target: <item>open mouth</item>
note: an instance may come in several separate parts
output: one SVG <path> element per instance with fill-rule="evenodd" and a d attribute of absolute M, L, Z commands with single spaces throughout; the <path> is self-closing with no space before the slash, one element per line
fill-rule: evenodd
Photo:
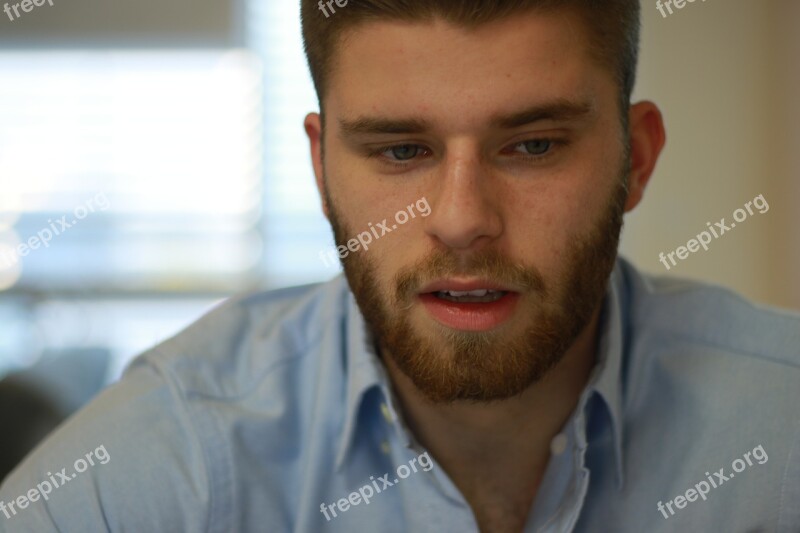
<path fill-rule="evenodd" d="M 453 329 L 468 331 L 486 331 L 496 328 L 511 318 L 521 294 L 489 282 L 473 281 L 445 280 L 427 286 L 419 295 L 419 299 L 430 316 L 440 324 Z"/>
<path fill-rule="evenodd" d="M 489 303 L 497 301 L 507 294 L 507 291 L 499 291 L 484 289 L 471 291 L 436 291 L 433 295 L 438 298 L 452 302 L 467 303 Z"/>

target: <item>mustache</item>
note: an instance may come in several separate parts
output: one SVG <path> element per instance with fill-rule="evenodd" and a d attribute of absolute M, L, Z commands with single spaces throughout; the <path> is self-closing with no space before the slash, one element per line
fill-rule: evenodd
<path fill-rule="evenodd" d="M 402 305 L 410 305 L 421 287 L 436 279 L 456 276 L 485 278 L 506 285 L 518 287 L 524 291 L 536 292 L 545 296 L 547 292 L 543 277 L 536 267 L 523 265 L 508 258 L 498 250 L 486 250 L 465 256 L 449 250 L 437 250 L 408 267 L 401 269 L 394 278 L 395 298 Z"/>

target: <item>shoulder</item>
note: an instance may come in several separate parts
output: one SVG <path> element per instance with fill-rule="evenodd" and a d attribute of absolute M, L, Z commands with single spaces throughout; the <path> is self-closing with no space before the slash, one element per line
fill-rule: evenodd
<path fill-rule="evenodd" d="M 284 455 L 286 442 L 297 442 L 298 422 L 312 415 L 300 412 L 301 394 L 313 389 L 313 379 L 332 379 L 335 372 L 318 363 L 325 345 L 333 355 L 346 307 L 347 285 L 338 278 L 328 283 L 256 294 L 229 299 L 183 331 L 135 359 L 118 382 L 108 388 L 49 437 L 2 485 L 0 501 L 10 502 L 52 477 L 58 482 L 57 470 L 69 479 L 44 498 L 31 493 L 38 501 L 8 521 L 0 518 L 0 533 L 5 524 L 13 530 L 148 530 L 223 531 L 236 505 L 231 496 L 242 461 L 235 446 L 262 446 L 260 457 L 270 468 L 272 456 Z M 81 472 L 83 461 L 89 453 L 102 458 Z M 338 364 L 331 355 L 327 364 L 335 368 Z M 254 431 L 266 437 L 253 439 Z M 280 434 L 282 439 L 268 438 Z"/>
<path fill-rule="evenodd" d="M 703 503 L 705 511 L 685 511 L 669 520 L 685 521 L 684 530 L 707 530 L 706 521 L 734 526 L 755 521 L 786 526 L 797 523 L 790 503 L 800 497 L 800 418 L 796 409 L 800 401 L 800 317 L 797 313 L 757 305 L 728 289 L 694 281 L 644 275 L 623 261 L 621 271 L 624 350 L 622 382 L 626 417 L 626 444 L 632 467 L 626 468 L 626 476 L 637 489 L 651 491 L 652 501 L 666 501 L 693 486 L 704 471 L 736 472 L 737 479 Z M 738 472 L 745 466 L 759 469 L 740 482 Z M 739 501 L 749 501 L 747 509 L 737 507 Z M 653 462 L 654 454 L 662 459 Z"/>
<path fill-rule="evenodd" d="M 343 278 L 336 278 L 330 282 L 258 293 L 229 299 L 178 334 L 153 348 L 131 364 L 131 368 L 141 365 L 151 365 L 175 384 L 185 394 L 221 399 L 240 396 L 257 387 L 269 376 L 307 363 L 305 357 L 319 355 L 319 345 L 325 342 L 326 337 L 337 333 L 345 313 L 348 291 L 347 285 Z"/>
<path fill-rule="evenodd" d="M 800 421 L 796 408 L 800 401 L 800 317 L 797 313 L 757 305 L 725 288 L 691 281 L 642 275 L 625 264 L 623 277 L 627 286 L 622 304 L 626 318 L 624 378 L 626 403 L 641 427 L 650 427 L 641 416 L 652 418 L 651 428 L 656 436 L 667 427 L 676 440 L 687 447 L 702 448 L 698 441 L 709 438 L 708 447 L 719 449 L 722 441 L 731 452 L 761 443 L 772 448 L 778 456 L 789 457 L 793 448 L 800 449 Z"/>
<path fill-rule="evenodd" d="M 141 367 L 129 373 L 127 377 L 104 391 L 87 406 L 73 416 L 40 444 L 4 482 L 0 490 L 0 502 L 15 503 L 6 520 L 0 520 L 0 531 L 86 531 L 134 529 L 147 530 L 156 527 L 204 530 L 205 517 L 199 514 L 182 516 L 169 510 L 193 505 L 197 498 L 207 498 L 210 493 L 203 451 L 198 446 L 194 429 L 157 373 L 150 367 Z M 179 457 L 181 461 L 164 468 L 162 457 Z M 138 506 L 129 506 L 129 501 L 136 501 Z"/>
<path fill-rule="evenodd" d="M 631 334 L 637 339 L 647 338 L 656 344 L 655 349 L 674 349 L 695 347 L 706 350 L 719 356 L 727 355 L 734 361 L 740 358 L 754 364 L 782 366 L 789 372 L 800 371 L 800 313 L 754 304 L 731 290 L 715 285 L 682 279 L 648 275 L 637 272 L 630 264 L 623 263 L 623 277 L 627 290 L 627 316 Z"/>

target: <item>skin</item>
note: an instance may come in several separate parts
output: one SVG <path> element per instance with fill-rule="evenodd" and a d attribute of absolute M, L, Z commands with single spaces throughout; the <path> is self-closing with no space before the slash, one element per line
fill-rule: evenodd
<path fill-rule="evenodd" d="M 425 197 L 432 208 L 427 218 L 417 218 L 369 246 L 368 257 L 388 303 L 395 274 L 440 249 L 465 258 L 489 250 L 499 252 L 509 260 L 535 266 L 549 288 L 563 289 L 563 277 L 576 236 L 588 234 L 596 227 L 618 185 L 625 146 L 617 107 L 618 93 L 611 71 L 591 59 L 580 19 L 568 11 L 523 14 L 467 31 L 438 20 L 430 23 L 370 22 L 347 32 L 339 47 L 323 101 L 326 117 L 324 162 L 322 155 L 322 130 L 319 114 L 308 114 L 305 125 L 324 211 L 330 219 L 332 206 L 348 228 L 360 231 Z M 574 410 L 594 364 L 600 306 L 599 300 L 584 328 L 549 374 L 518 395 L 491 402 L 432 403 L 386 353 L 391 348 L 381 345 L 384 362 L 411 430 L 442 466 L 469 503 L 482 531 L 522 531 L 548 461 L 550 443 Z M 638 205 L 666 138 L 661 115 L 655 104 L 640 101 L 629 109 L 630 163 L 626 213 Z M 571 103 L 587 111 L 574 117 L 558 117 L 505 128 L 492 123 L 494 118 L 558 101 Z M 362 118 L 423 119 L 428 127 L 414 132 L 347 134 L 341 124 Z M 415 334 L 446 350 L 440 327 L 416 304 L 407 313 Z M 424 149 L 402 166 L 392 165 L 396 150 L 368 158 L 367 150 L 391 145 L 420 145 Z M 545 138 L 562 141 L 543 159 L 526 159 L 524 141 Z M 503 336 L 519 336 L 538 316 L 517 311 L 503 327 Z"/>

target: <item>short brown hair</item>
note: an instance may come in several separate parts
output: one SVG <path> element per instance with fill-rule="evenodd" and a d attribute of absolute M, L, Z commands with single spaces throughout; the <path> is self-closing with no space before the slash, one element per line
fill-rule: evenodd
<path fill-rule="evenodd" d="M 351 0 L 333 16 L 325 17 L 318 7 L 317 0 L 301 0 L 302 29 L 306 55 L 321 109 L 327 81 L 338 39 L 346 29 L 371 20 L 428 21 L 438 18 L 468 28 L 495 21 L 520 12 L 538 9 L 549 10 L 565 7 L 577 8 L 590 32 L 591 49 L 594 57 L 613 72 L 619 89 L 619 106 L 625 124 L 636 75 L 640 27 L 640 11 L 639 0 Z"/>

